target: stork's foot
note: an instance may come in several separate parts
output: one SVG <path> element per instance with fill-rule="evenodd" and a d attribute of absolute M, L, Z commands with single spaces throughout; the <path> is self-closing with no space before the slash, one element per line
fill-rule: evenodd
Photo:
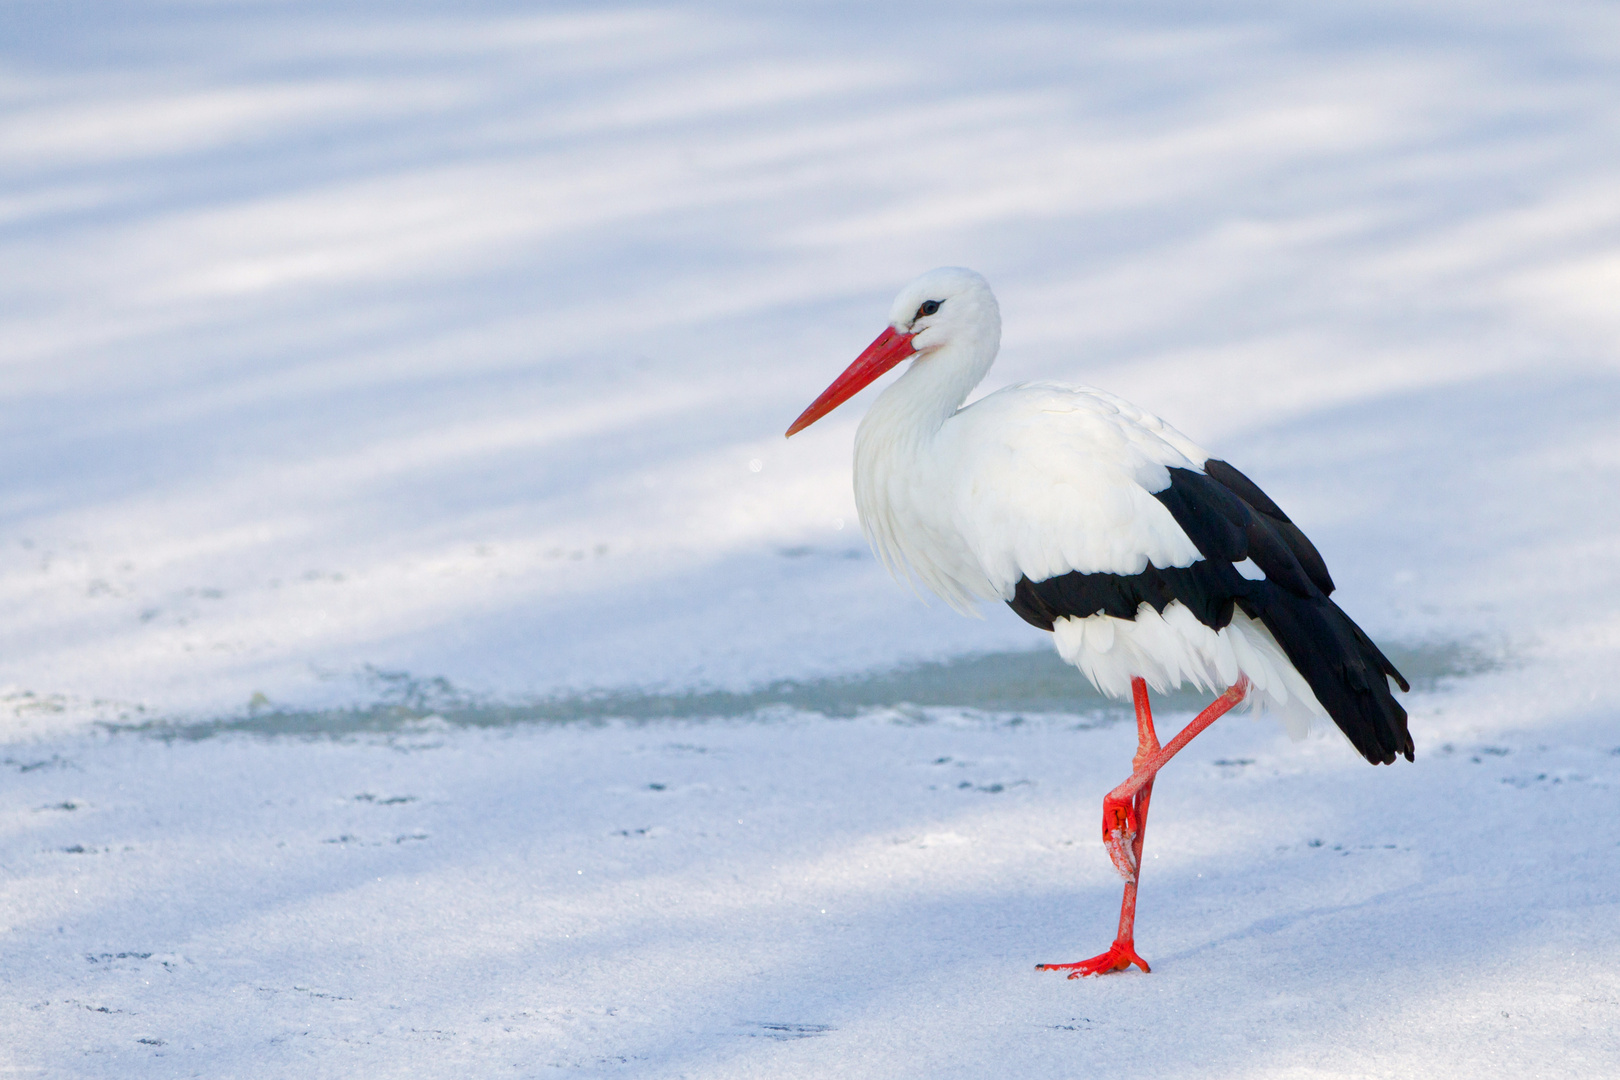
<path fill-rule="evenodd" d="M 1107 974 L 1127 970 L 1134 964 L 1144 972 L 1150 972 L 1150 966 L 1134 951 L 1134 942 L 1128 939 L 1115 941 L 1107 952 L 1081 962 L 1062 964 L 1040 964 L 1036 966 L 1037 970 L 1070 972 L 1068 979 L 1075 979 L 1082 976 Z"/>

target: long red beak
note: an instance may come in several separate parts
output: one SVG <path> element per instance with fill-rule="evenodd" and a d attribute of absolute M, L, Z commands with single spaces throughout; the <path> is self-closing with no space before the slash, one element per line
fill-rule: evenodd
<path fill-rule="evenodd" d="M 785 433 L 789 437 L 806 428 L 833 410 L 891 368 L 913 354 L 912 334 L 901 333 L 891 326 L 886 328 L 859 356 L 795 421 Z"/>

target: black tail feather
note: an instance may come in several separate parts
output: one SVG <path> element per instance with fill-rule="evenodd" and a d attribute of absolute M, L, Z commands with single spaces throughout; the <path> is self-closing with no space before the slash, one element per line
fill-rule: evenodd
<path fill-rule="evenodd" d="M 1411 761 L 1415 752 L 1404 708 L 1393 698 L 1387 678 L 1394 678 L 1403 690 L 1410 689 L 1406 680 L 1354 622 L 1326 595 L 1301 596 L 1265 581 L 1237 601 L 1240 608 L 1266 626 L 1333 720 L 1361 754 L 1374 763 L 1392 764 L 1398 754 Z"/>
<path fill-rule="evenodd" d="M 1392 697 L 1387 679 L 1393 678 L 1404 691 L 1410 686 L 1362 630 L 1328 597 L 1334 586 L 1319 552 L 1278 506 L 1247 477 L 1223 461 L 1206 460 L 1203 471 L 1170 468 L 1170 485 L 1155 493 L 1208 563 L 1218 564 L 1216 588 L 1206 590 L 1211 601 L 1232 597 L 1240 609 L 1266 626 L 1327 711 L 1361 754 L 1374 763 L 1392 763 L 1398 753 L 1410 760 L 1415 756 L 1405 711 Z M 1247 557 L 1266 575 L 1263 582 L 1241 577 L 1233 566 Z M 1207 624 L 1219 630 L 1224 620 Z"/>

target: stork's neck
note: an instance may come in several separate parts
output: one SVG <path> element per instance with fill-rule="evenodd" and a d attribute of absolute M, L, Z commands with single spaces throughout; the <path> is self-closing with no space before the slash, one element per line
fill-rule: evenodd
<path fill-rule="evenodd" d="M 991 366 L 999 343 L 999 325 L 993 322 L 965 341 L 957 337 L 923 354 L 874 402 L 857 431 L 854 458 L 854 491 L 863 531 L 890 572 L 902 575 L 907 567 L 921 582 L 959 610 L 971 612 L 974 599 L 995 596 L 996 590 L 961 544 L 939 543 L 951 534 L 949 489 L 952 456 L 941 444 L 954 415 Z"/>
<path fill-rule="evenodd" d="M 861 424 L 863 431 L 882 432 L 886 443 L 918 448 L 932 440 L 958 409 L 993 364 L 999 344 L 999 333 L 964 334 L 914 359 L 903 375 L 880 395 Z"/>

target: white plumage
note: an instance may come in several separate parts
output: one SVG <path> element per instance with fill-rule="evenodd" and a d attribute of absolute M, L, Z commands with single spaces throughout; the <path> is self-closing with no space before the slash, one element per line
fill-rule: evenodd
<path fill-rule="evenodd" d="M 891 326 L 910 330 L 918 359 L 879 397 L 859 426 L 855 447 L 854 486 L 862 527 L 884 564 L 898 576 L 908 573 L 961 612 L 977 616 L 976 600 L 1011 600 L 1020 577 L 1040 582 L 1072 571 L 1134 575 L 1147 568 L 1189 567 L 1203 556 L 1155 494 L 1170 486 L 1169 467 L 1198 471 L 1211 455 L 1163 420 L 1103 390 L 1043 382 L 1005 387 L 964 408 L 960 405 L 994 362 L 1001 325 L 996 301 L 984 279 L 968 269 L 948 268 L 923 275 L 901 293 L 891 314 Z M 1186 683 L 1216 692 L 1248 676 L 1251 702 L 1273 711 L 1297 737 L 1326 712 L 1265 627 L 1240 612 L 1219 632 L 1206 627 L 1177 602 L 1161 613 L 1144 603 L 1133 620 L 1104 615 L 1058 619 L 1053 631 L 1057 650 L 1104 694 L 1129 701 L 1133 676 L 1161 691 Z M 935 316 L 911 320 L 923 303 L 946 297 Z"/>

